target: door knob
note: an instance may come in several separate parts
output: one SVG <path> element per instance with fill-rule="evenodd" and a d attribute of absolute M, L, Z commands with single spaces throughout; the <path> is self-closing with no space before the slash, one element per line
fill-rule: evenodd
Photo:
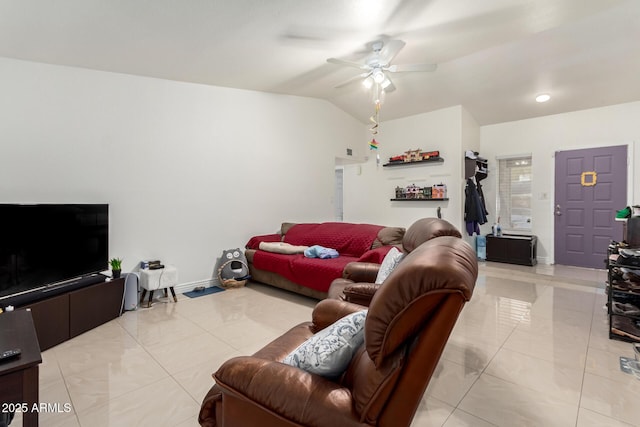
<path fill-rule="evenodd" d="M 561 208 L 559 204 L 557 204 L 555 208 L 555 214 L 556 216 L 560 216 L 562 215 Z"/>

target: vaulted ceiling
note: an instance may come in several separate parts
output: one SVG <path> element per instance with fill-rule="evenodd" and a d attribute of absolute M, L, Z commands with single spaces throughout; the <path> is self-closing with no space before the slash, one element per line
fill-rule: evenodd
<path fill-rule="evenodd" d="M 392 119 L 462 104 L 482 125 L 640 100 L 640 0 L 199 0 L 0 0 L 0 56 L 34 61 L 189 82 L 326 99 L 364 123 L 374 110 L 370 96 L 358 81 L 340 88 L 335 87 L 363 71 L 326 62 L 329 57 L 358 62 L 364 61 L 374 40 L 403 40 L 406 44 L 391 63 L 396 64 L 437 63 L 437 71 L 391 74 L 396 90 L 385 97 L 380 120 Z M 540 105 L 533 100 L 539 93 L 550 93 L 552 100 Z"/>

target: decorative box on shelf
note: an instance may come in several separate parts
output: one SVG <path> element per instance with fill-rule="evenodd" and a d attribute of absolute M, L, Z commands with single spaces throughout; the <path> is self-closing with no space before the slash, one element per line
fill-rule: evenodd
<path fill-rule="evenodd" d="M 415 164 L 436 163 L 440 163 L 444 162 L 444 159 L 440 157 L 440 151 L 432 151 L 424 152 L 420 149 L 415 150 L 409 150 L 402 154 L 397 156 L 390 157 L 388 163 L 383 164 L 384 167 L 393 166 L 402 166 Z"/>
<path fill-rule="evenodd" d="M 404 188 L 398 186 L 395 190 L 395 198 L 392 198 L 391 201 L 423 201 L 438 200 L 443 201 L 448 200 L 447 195 L 447 189 L 445 184 L 440 183 L 432 186 L 419 187 L 414 184 L 412 184 Z"/>

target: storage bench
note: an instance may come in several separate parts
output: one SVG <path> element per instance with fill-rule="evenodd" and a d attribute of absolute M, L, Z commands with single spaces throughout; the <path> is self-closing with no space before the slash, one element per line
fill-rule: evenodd
<path fill-rule="evenodd" d="M 532 235 L 524 235 L 504 234 L 500 236 L 486 235 L 486 260 L 490 261 L 508 263 L 531 266 L 537 264 L 537 237 Z"/>

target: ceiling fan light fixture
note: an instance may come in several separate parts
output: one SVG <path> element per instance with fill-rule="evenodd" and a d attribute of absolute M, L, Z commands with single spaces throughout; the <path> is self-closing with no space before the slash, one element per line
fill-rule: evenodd
<path fill-rule="evenodd" d="M 552 97 L 548 94 L 541 94 L 537 96 L 536 96 L 535 100 L 539 103 L 543 103 L 549 101 L 551 98 Z"/>
<path fill-rule="evenodd" d="M 373 79 L 376 83 L 380 84 L 384 81 L 386 77 L 382 70 L 379 69 L 379 68 L 375 68 L 372 73 Z"/>
<path fill-rule="evenodd" d="M 366 89 L 370 89 L 373 85 L 374 81 L 372 77 L 370 76 L 369 76 L 365 79 L 364 79 L 362 83 L 363 85 Z"/>
<path fill-rule="evenodd" d="M 380 84 L 382 88 L 382 89 L 386 89 L 391 83 L 390 79 L 386 77 L 385 77 L 383 81 Z"/>

